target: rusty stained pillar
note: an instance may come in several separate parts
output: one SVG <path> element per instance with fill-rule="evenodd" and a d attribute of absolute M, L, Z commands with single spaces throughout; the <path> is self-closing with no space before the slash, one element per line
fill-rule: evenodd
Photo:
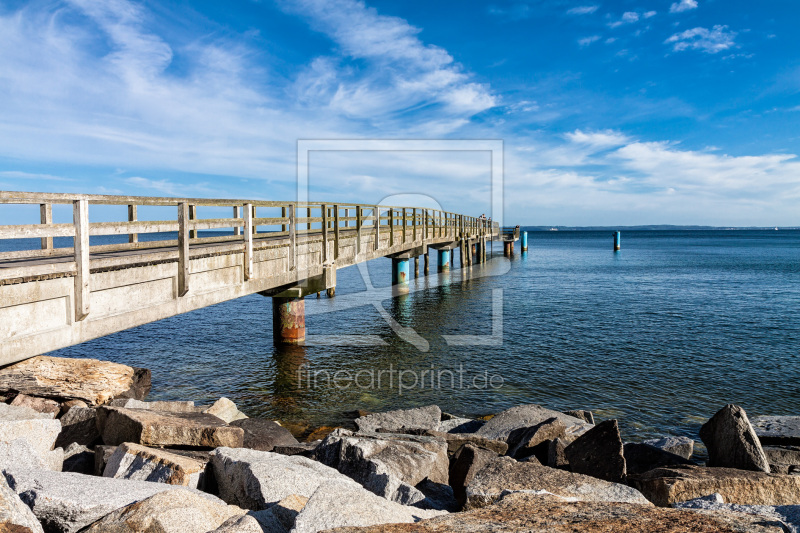
<path fill-rule="evenodd" d="M 438 272 L 450 271 L 451 261 L 451 251 L 448 249 L 439 249 L 438 252 Z"/>
<path fill-rule="evenodd" d="M 272 297 L 273 311 L 273 336 L 275 344 L 302 344 L 305 339 L 305 306 L 304 299 L 299 297 Z"/>
<path fill-rule="evenodd" d="M 429 273 L 429 255 L 427 251 L 424 255 L 424 275 L 428 275 Z"/>
<path fill-rule="evenodd" d="M 415 278 L 419 277 L 419 256 L 415 256 L 414 259 L 414 276 Z"/>
<path fill-rule="evenodd" d="M 409 292 L 409 259 L 399 258 L 392 258 L 392 284 L 394 292 Z"/>

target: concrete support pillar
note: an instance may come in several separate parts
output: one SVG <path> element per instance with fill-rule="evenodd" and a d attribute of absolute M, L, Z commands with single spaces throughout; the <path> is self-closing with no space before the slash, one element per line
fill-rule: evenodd
<path fill-rule="evenodd" d="M 273 309 L 273 336 L 275 344 L 302 344 L 305 339 L 305 304 L 303 298 L 295 297 L 272 297 Z"/>
<path fill-rule="evenodd" d="M 438 272 L 450 271 L 451 261 L 451 251 L 447 249 L 439 249 L 438 252 Z"/>
<path fill-rule="evenodd" d="M 407 292 L 409 283 L 409 259 L 392 258 L 392 285 L 394 290 L 398 292 Z"/>
<path fill-rule="evenodd" d="M 481 244 L 480 248 L 481 252 L 481 262 L 484 263 L 486 262 L 486 256 L 487 246 L 486 245 L 487 241 L 486 237 L 481 239 Z"/>
<path fill-rule="evenodd" d="M 425 252 L 424 257 L 424 275 L 428 275 L 429 273 L 429 254 Z"/>
<path fill-rule="evenodd" d="M 465 262 L 465 252 L 466 250 L 465 243 L 462 239 L 462 241 L 459 241 L 459 250 L 460 268 L 464 268 L 466 263 Z"/>
<path fill-rule="evenodd" d="M 419 277 L 419 256 L 415 256 L 414 259 L 414 276 L 415 278 Z"/>
<path fill-rule="evenodd" d="M 528 235 L 526 231 L 521 233 L 521 251 L 523 252 L 527 252 L 528 250 Z"/>
<path fill-rule="evenodd" d="M 326 295 L 330 298 L 334 297 L 335 295 L 335 286 L 326 289 Z"/>
<path fill-rule="evenodd" d="M 621 248 L 621 232 L 617 231 L 614 234 L 614 251 L 619 251 Z"/>

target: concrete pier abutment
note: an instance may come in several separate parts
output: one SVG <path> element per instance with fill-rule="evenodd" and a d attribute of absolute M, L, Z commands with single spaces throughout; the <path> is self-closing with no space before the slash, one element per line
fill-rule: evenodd
<path fill-rule="evenodd" d="M 276 344 L 302 344 L 305 340 L 305 300 L 301 297 L 277 297 L 272 297 L 273 315 L 273 339 Z"/>

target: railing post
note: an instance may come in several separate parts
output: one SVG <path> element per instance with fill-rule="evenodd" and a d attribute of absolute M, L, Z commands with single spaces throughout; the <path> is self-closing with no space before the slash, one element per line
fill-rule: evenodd
<path fill-rule="evenodd" d="M 127 205 L 128 217 L 128 221 L 133 222 L 137 221 L 137 205 Z M 129 233 L 128 238 L 129 243 L 134 243 L 138 242 L 138 233 Z"/>
<path fill-rule="evenodd" d="M 295 269 L 296 245 L 296 225 L 295 208 L 294 204 L 290 204 L 288 208 L 289 228 L 289 270 L 291 271 Z"/>
<path fill-rule="evenodd" d="M 334 260 L 337 260 L 339 256 L 339 206 L 334 204 Z"/>
<path fill-rule="evenodd" d="M 281 210 L 281 218 L 286 218 L 287 212 L 286 207 L 282 207 Z M 282 224 L 282 228 L 281 230 L 282 232 L 286 232 L 287 227 L 286 224 Z"/>
<path fill-rule="evenodd" d="M 312 216 L 312 209 L 313 208 L 309 207 L 307 209 L 307 217 L 309 220 Z M 306 229 L 309 230 L 313 229 L 312 228 L 312 223 L 309 221 L 308 220 Z"/>
<path fill-rule="evenodd" d="M 241 209 L 240 206 L 233 206 L 233 218 L 236 219 L 240 218 L 240 213 Z M 241 227 L 236 223 L 237 224 L 234 228 L 234 235 L 241 235 Z"/>
<path fill-rule="evenodd" d="M 362 210 L 361 206 L 356 206 L 356 233 L 357 231 L 356 240 L 356 254 L 359 254 L 361 251 L 361 222 L 362 222 L 361 218 Z"/>
<path fill-rule="evenodd" d="M 183 202 L 178 204 L 178 249 L 179 253 L 178 270 L 178 296 L 182 297 L 189 291 L 189 245 L 190 233 L 189 229 L 190 211 L 190 207 L 187 203 Z"/>
<path fill-rule="evenodd" d="M 75 292 L 75 321 L 81 321 L 90 313 L 90 253 L 89 230 L 88 199 L 73 201 L 73 220 L 75 233 L 74 240 L 74 259 L 76 263 Z"/>
<path fill-rule="evenodd" d="M 189 205 L 189 220 L 195 220 L 197 215 L 197 209 L 195 205 Z M 191 229 L 189 234 L 189 238 L 197 238 L 197 230 L 193 229 Z"/>
<path fill-rule="evenodd" d="M 394 227 L 395 223 L 394 214 L 394 209 L 393 207 L 389 209 L 389 230 L 390 234 L 389 241 L 389 246 L 391 247 L 395 245 L 394 238 Z"/>
<path fill-rule="evenodd" d="M 405 207 L 403 207 L 402 219 L 403 229 L 403 237 L 402 242 L 406 244 L 407 236 L 406 238 L 407 224 L 407 211 Z"/>
<path fill-rule="evenodd" d="M 417 209 L 413 207 L 412 216 L 412 241 L 416 243 L 417 237 Z"/>
<path fill-rule="evenodd" d="M 345 208 L 344 210 L 345 224 L 345 228 L 349 227 L 349 220 L 347 220 L 349 217 L 349 209 Z"/>
<path fill-rule="evenodd" d="M 322 263 L 325 264 L 328 262 L 328 237 L 329 215 L 327 206 L 322 203 L 321 208 L 323 222 L 322 223 Z"/>
<path fill-rule="evenodd" d="M 253 205 L 251 210 L 252 212 L 252 218 L 255 219 L 257 218 L 257 209 L 255 205 Z M 253 222 L 252 229 L 252 233 L 253 235 L 257 235 L 258 231 L 257 230 L 257 225 Z"/>
<path fill-rule="evenodd" d="M 253 278 L 253 233 L 252 229 L 254 224 L 252 204 L 244 204 L 244 211 L 245 215 L 244 218 L 244 280 L 247 281 Z"/>
<path fill-rule="evenodd" d="M 374 250 L 378 250 L 380 243 L 380 209 L 377 205 L 373 207 L 373 213 L 375 220 L 375 239 Z"/>
<path fill-rule="evenodd" d="M 40 204 L 40 218 L 41 224 L 52 224 L 52 204 Z M 46 250 L 52 253 L 54 248 L 53 241 L 53 237 L 42 237 L 41 240 L 41 249 Z"/>

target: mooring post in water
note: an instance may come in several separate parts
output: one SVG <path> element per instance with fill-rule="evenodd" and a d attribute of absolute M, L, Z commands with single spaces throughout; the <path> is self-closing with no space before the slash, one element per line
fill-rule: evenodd
<path fill-rule="evenodd" d="M 335 296 L 335 285 L 334 287 L 330 287 L 326 289 L 326 295 L 330 298 L 331 298 Z"/>
<path fill-rule="evenodd" d="M 521 251 L 523 252 L 527 252 L 528 250 L 528 243 L 527 245 L 528 238 L 527 240 L 528 235 L 526 231 L 521 233 Z"/>
<path fill-rule="evenodd" d="M 614 251 L 619 251 L 621 248 L 621 231 L 617 231 L 613 233 L 614 239 Z"/>
<path fill-rule="evenodd" d="M 424 275 L 428 275 L 429 273 L 429 255 L 427 251 L 424 255 Z"/>
<path fill-rule="evenodd" d="M 448 249 L 439 249 L 438 252 L 438 272 L 450 271 L 451 251 Z"/>
<path fill-rule="evenodd" d="M 273 336 L 275 344 L 302 344 L 305 339 L 305 305 L 303 297 L 272 297 L 273 309 Z"/>
<path fill-rule="evenodd" d="M 392 258 L 392 284 L 394 292 L 408 292 L 409 288 L 409 260 L 406 258 Z"/>
<path fill-rule="evenodd" d="M 419 256 L 415 256 L 414 259 L 414 276 L 415 278 L 419 277 Z"/>

